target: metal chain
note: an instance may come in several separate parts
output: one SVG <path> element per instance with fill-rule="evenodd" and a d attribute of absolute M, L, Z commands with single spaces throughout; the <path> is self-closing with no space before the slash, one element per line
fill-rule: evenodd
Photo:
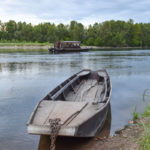
<path fill-rule="evenodd" d="M 50 138 L 51 142 L 50 146 L 50 150 L 55 150 L 55 142 L 59 131 L 61 126 L 60 121 L 62 120 L 59 118 L 55 118 L 57 119 L 49 119 L 51 133 Z"/>

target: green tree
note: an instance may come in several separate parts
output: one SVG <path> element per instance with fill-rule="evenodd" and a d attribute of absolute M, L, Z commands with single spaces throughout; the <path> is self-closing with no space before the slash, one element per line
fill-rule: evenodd
<path fill-rule="evenodd" d="M 10 21 L 6 23 L 6 30 L 8 34 L 7 36 L 7 40 L 11 40 L 16 38 L 16 32 L 17 26 L 15 21 L 14 20 L 10 20 Z"/>
<path fill-rule="evenodd" d="M 57 32 L 56 33 L 58 37 L 58 40 L 65 40 L 67 36 L 68 38 L 69 36 L 68 26 L 66 26 L 61 23 L 56 27 Z"/>

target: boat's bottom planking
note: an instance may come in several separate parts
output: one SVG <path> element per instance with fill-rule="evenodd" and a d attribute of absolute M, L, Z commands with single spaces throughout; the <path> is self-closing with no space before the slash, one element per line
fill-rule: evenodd
<path fill-rule="evenodd" d="M 86 101 L 90 102 L 91 100 L 91 103 L 94 99 L 94 101 L 99 98 L 99 97 L 102 92 L 103 89 L 104 91 L 104 84 L 101 82 L 96 81 L 98 80 L 91 79 L 85 80 L 83 79 L 80 84 L 79 84 L 74 87 L 74 91 L 68 92 L 70 93 L 66 93 L 64 94 L 65 96 L 67 101 L 80 101 L 78 102 Z"/>

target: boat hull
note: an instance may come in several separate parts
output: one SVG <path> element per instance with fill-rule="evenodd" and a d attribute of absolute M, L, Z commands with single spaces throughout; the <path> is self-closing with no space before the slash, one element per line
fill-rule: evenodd
<path fill-rule="evenodd" d="M 78 127 L 74 136 L 77 137 L 93 137 L 97 135 L 101 130 L 102 129 L 107 117 L 108 110 L 109 106 L 109 102 L 108 105 L 107 105 L 100 111 L 91 118 L 90 118 L 84 123 Z"/>
<path fill-rule="evenodd" d="M 69 53 L 82 52 L 86 52 L 90 50 L 86 48 L 82 49 L 84 48 L 80 48 L 76 49 L 74 48 L 70 49 L 72 48 L 66 49 L 58 49 L 54 48 L 50 48 L 48 49 L 50 53 Z"/>

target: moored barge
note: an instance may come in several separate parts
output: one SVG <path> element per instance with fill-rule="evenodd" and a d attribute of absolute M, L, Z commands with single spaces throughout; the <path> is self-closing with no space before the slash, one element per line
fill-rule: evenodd
<path fill-rule="evenodd" d="M 54 48 L 49 48 L 48 50 L 52 53 L 62 53 L 77 52 L 86 52 L 90 49 L 86 48 L 81 48 L 80 46 L 81 42 L 79 41 L 59 41 L 54 43 Z"/>

